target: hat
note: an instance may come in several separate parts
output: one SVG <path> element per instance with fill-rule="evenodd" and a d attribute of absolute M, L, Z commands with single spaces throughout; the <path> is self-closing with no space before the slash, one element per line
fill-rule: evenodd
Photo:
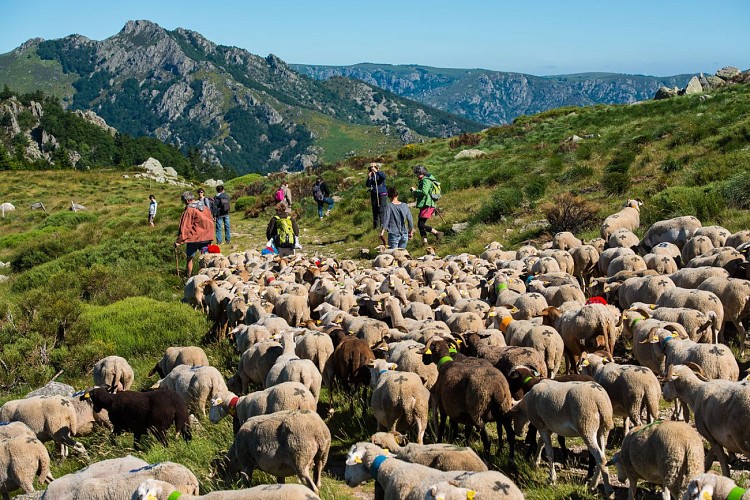
<path fill-rule="evenodd" d="M 291 214 L 291 209 L 287 206 L 285 202 L 279 202 L 279 203 L 275 205 L 275 211 L 279 214 Z"/>

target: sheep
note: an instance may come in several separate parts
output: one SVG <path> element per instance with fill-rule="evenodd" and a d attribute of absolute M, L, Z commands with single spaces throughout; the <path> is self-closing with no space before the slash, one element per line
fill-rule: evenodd
<path fill-rule="evenodd" d="M 665 365 L 693 363 L 701 368 L 705 376 L 711 379 L 719 379 L 733 381 L 737 381 L 739 377 L 739 368 L 736 360 L 730 349 L 722 344 L 698 344 L 686 338 L 681 338 L 677 332 L 664 329 L 656 329 L 651 332 L 649 341 L 656 350 L 665 357 Z"/>
<path fill-rule="evenodd" d="M 84 393 L 80 399 L 91 401 L 95 412 L 106 409 L 113 426 L 115 436 L 129 430 L 134 433 L 134 446 L 139 449 L 141 437 L 150 431 L 163 446 L 168 446 L 166 431 L 174 423 L 176 431 L 181 434 L 185 441 L 189 441 L 192 437 L 189 425 L 187 409 L 184 400 L 176 392 L 167 390 L 144 392 L 122 391 L 112 395 L 102 388 L 95 388 Z"/>
<path fill-rule="evenodd" d="M 718 267 L 703 266 L 705 267 L 685 268 L 681 269 L 670 275 L 669 277 L 677 287 L 689 289 L 695 289 L 705 280 L 712 277 L 721 277 L 728 278 L 729 274 L 725 269 Z"/>
<path fill-rule="evenodd" d="M 395 432 L 399 426 L 407 429 L 416 426 L 418 444 L 423 444 L 423 437 L 427 427 L 428 419 L 428 406 L 430 394 L 429 390 L 424 387 L 418 375 L 408 372 L 400 372 L 391 370 L 395 365 L 390 366 L 386 361 L 378 359 L 369 364 L 372 393 L 370 405 L 379 427 Z"/>
<path fill-rule="evenodd" d="M 558 261 L 550 256 L 542 257 L 535 262 L 531 267 L 530 272 L 535 275 L 542 274 L 553 272 L 561 272 L 560 266 Z"/>
<path fill-rule="evenodd" d="M 570 232 L 565 231 L 556 233 L 553 238 L 553 248 L 568 251 L 574 248 L 581 247 L 584 243 L 579 239 L 577 238 Z"/>
<path fill-rule="evenodd" d="M 254 469 L 258 468 L 280 479 L 294 474 L 312 490 L 317 494 L 321 485 L 322 473 L 328 458 L 331 436 L 329 429 L 317 413 L 306 410 L 292 410 L 249 418 L 241 427 L 228 451 L 231 471 L 236 472 L 240 470 L 251 478 Z M 313 468 L 314 475 L 310 476 Z"/>
<path fill-rule="evenodd" d="M 640 223 L 640 207 L 643 202 L 639 199 L 631 199 L 626 201 L 625 205 L 620 211 L 605 218 L 600 227 L 601 238 L 606 240 L 617 230 L 623 228 L 633 231 L 639 227 Z"/>
<path fill-rule="evenodd" d="M 670 278 L 663 276 L 647 276 L 630 278 L 619 284 L 615 283 L 609 285 L 610 295 L 607 297 L 612 304 L 616 298 L 622 310 L 630 307 L 632 303 L 636 302 L 655 303 L 664 291 L 676 287 Z"/>
<path fill-rule="evenodd" d="M 277 341 L 261 341 L 249 348 L 241 355 L 237 371 L 234 376 L 227 381 L 227 386 L 234 392 L 243 393 L 247 393 L 250 383 L 257 385 L 264 385 L 268 372 L 275 363 L 277 358 L 282 354 L 282 347 Z"/>
<path fill-rule="evenodd" d="M 150 465 L 145 461 L 130 455 L 126 455 L 125 457 L 103 460 L 95 462 L 76 472 L 59 477 L 54 482 L 50 483 L 44 493 L 43 498 L 52 500 L 60 498 L 69 498 L 75 490 L 78 484 L 86 479 L 92 479 L 101 478 L 105 480 L 108 477 L 121 474 L 131 470 L 138 469 Z"/>
<path fill-rule="evenodd" d="M 715 225 L 713 226 L 704 226 L 695 230 L 694 236 L 704 236 L 710 239 L 714 247 L 722 247 L 726 245 L 727 238 L 732 234 L 727 229 L 721 226 Z"/>
<path fill-rule="evenodd" d="M 290 326 L 295 327 L 303 325 L 310 320 L 310 308 L 309 308 L 306 294 L 304 297 L 294 294 L 285 293 L 280 295 L 274 306 L 274 313 L 285 320 Z"/>
<path fill-rule="evenodd" d="M 704 280 L 696 289 L 711 292 L 720 300 L 724 313 L 723 323 L 719 332 L 719 338 L 722 342 L 727 321 L 732 323 L 739 334 L 739 351 L 740 357 L 744 357 L 745 349 L 745 345 L 746 331 L 743 325 L 743 320 L 750 315 L 750 281 L 742 279 L 715 277 Z"/>
<path fill-rule="evenodd" d="M 585 243 L 589 244 L 590 245 L 596 249 L 599 254 L 600 254 L 605 250 L 606 244 L 606 240 L 600 237 L 596 238 L 594 238 Z"/>
<path fill-rule="evenodd" d="M 228 391 L 227 386 L 221 374 L 216 368 L 208 366 L 201 366 L 189 367 L 185 365 L 179 365 L 171 373 L 153 385 L 152 389 L 161 388 L 177 392 L 185 401 L 189 410 L 194 412 L 205 418 L 206 414 L 205 405 L 219 393 Z"/>
<path fill-rule="evenodd" d="M 559 268 L 559 272 L 570 274 L 574 273 L 574 261 L 570 253 L 564 250 L 556 249 L 549 249 L 551 250 L 546 250 L 540 253 L 540 258 L 551 257 L 557 261 Z M 545 274 L 544 272 L 539 274 Z"/>
<path fill-rule="evenodd" d="M 686 263 L 690 261 L 694 258 L 703 255 L 707 254 L 716 247 L 712 242 L 712 240 L 706 236 L 698 236 L 696 235 L 687 241 L 681 251 L 681 258 L 682 262 Z"/>
<path fill-rule="evenodd" d="M 506 343 L 510 346 L 530 347 L 543 355 L 546 368 L 546 373 L 553 379 L 559 370 L 564 354 L 564 343 L 562 337 L 551 326 L 535 325 L 528 321 L 506 321 Z M 526 364 L 523 362 L 516 364 Z"/>
<path fill-rule="evenodd" d="M 36 439 L 36 433 L 31 430 L 26 424 L 20 421 L 13 422 L 0 422 L 0 440 L 10 439 L 21 436 L 24 437 L 28 437 Z"/>
<path fill-rule="evenodd" d="M 659 307 L 649 308 L 647 304 L 633 303 L 630 307 L 646 314 L 653 319 L 665 322 L 677 323 L 682 326 L 690 339 L 695 342 L 702 343 L 710 343 L 712 339 L 711 329 L 713 322 L 709 315 L 705 314 L 701 311 L 690 308 L 681 308 Z M 709 312 L 710 316 L 715 313 Z"/>
<path fill-rule="evenodd" d="M 702 225 L 698 219 L 692 216 L 683 216 L 657 222 L 653 224 L 649 228 L 644 235 L 638 248 L 647 251 L 660 243 L 665 242 L 673 243 L 681 249 L 685 244 Z"/>
<path fill-rule="evenodd" d="M 535 317 L 541 316 L 543 311 L 549 306 L 544 296 L 538 293 L 523 293 L 510 305 L 518 310 L 512 312 L 513 319 L 520 320 L 529 320 Z"/>
<path fill-rule="evenodd" d="M 322 375 L 313 362 L 307 359 L 302 359 L 297 356 L 295 352 L 295 333 L 292 331 L 286 331 L 281 337 L 283 351 L 268 372 L 264 383 L 264 387 L 269 387 L 281 382 L 294 381 L 303 383 L 318 400 L 322 381 Z"/>
<path fill-rule="evenodd" d="M 345 478 L 347 485 L 354 487 L 373 477 L 384 492 L 383 500 L 423 500 L 435 482 L 444 481 L 454 481 L 456 486 L 473 491 L 477 498 L 500 498 L 514 500 L 521 500 L 524 496 L 511 480 L 501 473 L 494 471 L 473 472 L 469 471 L 439 471 L 421 464 L 409 463 L 389 455 L 381 448 L 370 443 L 356 443 L 348 452 L 346 461 Z M 504 492 L 499 496 L 499 491 Z"/>
<path fill-rule="evenodd" d="M 695 374 L 689 365 L 671 365 L 667 370 L 663 392 L 664 398 L 668 401 L 679 399 L 686 402 L 695 415 L 695 425 L 698 432 L 708 441 L 710 448 L 705 464 L 706 470 L 710 468 L 714 459 L 718 457 L 723 474 L 729 478 L 730 473 L 728 461 L 724 449 L 731 453 L 750 454 L 750 437 L 748 428 L 744 422 L 750 408 L 750 385 L 746 382 L 734 382 L 722 380 L 708 380 L 701 374 Z"/>
<path fill-rule="evenodd" d="M 238 325 L 229 335 L 235 339 L 237 353 L 243 353 L 251 346 L 261 341 L 267 340 L 271 340 L 272 334 L 265 326 L 259 325 Z"/>
<path fill-rule="evenodd" d="M 706 254 L 695 257 L 684 265 L 690 268 L 707 266 L 724 268 L 732 275 L 744 260 L 741 252 L 731 247 L 720 247 L 712 250 Z"/>
<path fill-rule="evenodd" d="M 608 395 L 612 404 L 614 416 L 623 416 L 625 435 L 629 432 L 631 423 L 638 427 L 641 423 L 641 416 L 645 409 L 647 414 L 647 422 L 651 422 L 658 417 L 661 388 L 658 380 L 651 370 L 645 367 L 629 365 L 620 365 L 610 361 L 606 356 L 601 356 L 596 353 L 584 353 L 581 357 L 581 373 L 592 376 L 598 384 L 604 388 Z"/>
<path fill-rule="evenodd" d="M 248 307 L 247 303 L 243 297 L 233 297 L 226 306 L 226 316 L 227 328 L 233 329 L 239 325 L 245 324 L 244 322 Z"/>
<path fill-rule="evenodd" d="M 622 228 L 612 232 L 608 239 L 608 248 L 615 248 L 620 247 L 625 248 L 631 248 L 636 247 L 639 243 L 639 238 L 629 229 Z"/>
<path fill-rule="evenodd" d="M 397 366 L 398 370 L 416 373 L 420 378 L 424 386 L 429 390 L 434 384 L 437 379 L 438 373 L 437 367 L 433 364 L 425 365 L 422 361 L 422 356 L 419 351 L 424 349 L 424 345 L 418 342 L 409 340 L 388 344 L 388 362 L 393 363 Z"/>
<path fill-rule="evenodd" d="M 352 384 L 358 384 L 362 385 L 369 384 L 369 370 L 366 365 L 375 359 L 373 352 L 366 341 L 350 335 L 344 337 L 334 350 L 333 354 L 329 358 L 324 369 L 323 376 L 323 385 L 332 390 L 335 380 L 348 386 Z"/>
<path fill-rule="evenodd" d="M 653 253 L 649 253 L 643 257 L 647 267 L 647 269 L 656 271 L 659 275 L 669 275 L 678 271 L 678 265 L 674 258 L 667 255 L 661 255 Z"/>
<path fill-rule="evenodd" d="M 622 271 L 643 271 L 647 269 L 646 263 L 642 257 L 638 255 L 624 255 L 617 257 L 610 262 L 605 273 L 609 276 L 612 276 Z"/>
<path fill-rule="evenodd" d="M 160 378 L 164 378 L 174 367 L 179 365 L 200 366 L 208 366 L 209 364 L 206 354 L 200 347 L 192 346 L 186 347 L 171 347 L 167 348 L 163 357 L 159 360 L 151 371 L 146 375 L 149 377 L 156 373 L 158 374 Z"/>
<path fill-rule="evenodd" d="M 76 452 L 85 457 L 87 453 L 83 445 L 72 438 L 77 432 L 77 421 L 75 409 L 67 397 L 59 395 L 55 396 L 39 396 L 16 400 L 11 400 L 5 403 L 0 409 L 0 422 L 20 421 L 27 425 L 41 442 L 54 441 L 60 448 L 61 455 L 64 459 L 68 453 L 68 446 L 72 447 Z"/>
<path fill-rule="evenodd" d="M 750 500 L 750 492 L 739 487 L 736 484 L 731 478 L 718 475 L 712 472 L 707 472 L 696 476 L 690 481 L 682 500 L 706 500 L 710 499 L 723 500 Z"/>
<path fill-rule="evenodd" d="M 466 336 L 466 342 L 469 354 L 488 361 L 504 375 L 508 373 L 513 366 L 526 364 L 545 376 L 549 375 L 545 358 L 547 351 L 548 344 L 543 331 L 539 331 L 540 335 L 526 336 L 523 341 L 536 347 L 507 346 L 502 347 L 483 345 L 480 341 L 479 335 L 471 332 Z M 555 353 L 549 356 L 556 360 Z"/>
<path fill-rule="evenodd" d="M 285 410 L 316 410 L 317 401 L 311 392 L 302 384 L 298 382 L 283 382 L 267 389 L 240 397 L 229 391 L 219 394 L 212 399 L 209 414 L 210 421 L 215 424 L 229 414 L 234 416 L 235 434 L 246 420 L 254 416 L 273 413 Z"/>
<path fill-rule="evenodd" d="M 555 433 L 567 437 L 578 436 L 582 438 L 598 469 L 591 478 L 590 488 L 594 489 L 598 483 L 599 475 L 603 475 L 605 492 L 610 495 L 613 491 L 609 481 L 609 476 L 605 463 L 605 451 L 608 435 L 613 427 L 613 412 L 612 405 L 606 392 L 600 385 L 593 382 L 561 382 L 543 380 L 532 387 L 518 404 L 514 406 L 512 411 L 520 413 L 521 417 L 534 425 L 540 434 L 540 441 L 544 442 L 546 454 L 550 463 L 549 478 L 552 483 L 556 482 L 551 434 Z M 542 451 L 540 446 L 534 463 L 539 466 Z"/>
<path fill-rule="evenodd" d="M 635 252 L 629 248 L 621 248 L 609 248 L 599 253 L 599 259 L 597 264 L 600 275 L 609 276 L 608 269 L 611 262 L 617 258 L 624 256 L 635 255 Z"/>
<path fill-rule="evenodd" d="M 132 498 L 139 485 L 148 479 L 155 479 L 169 483 L 178 491 L 183 492 L 187 495 L 197 495 L 199 490 L 199 484 L 195 475 L 183 465 L 172 462 L 165 462 L 133 468 L 125 465 L 135 460 L 133 456 L 120 459 L 108 460 L 94 464 L 75 473 L 66 475 L 50 484 L 42 499 L 93 500 Z"/>
<path fill-rule="evenodd" d="M 40 483 L 51 483 L 54 479 L 50 472 L 50 459 L 45 445 L 34 437 L 24 436 L 18 436 L 12 438 L 0 440 L 0 492 L 5 500 L 9 500 L 9 493 L 19 488 L 26 493 L 31 493 L 35 491 L 33 485 L 34 477 L 38 475 Z"/>
<path fill-rule="evenodd" d="M 134 378 L 134 374 L 133 370 L 124 358 L 117 356 L 108 356 L 95 363 L 93 371 L 94 385 L 104 387 L 112 391 L 129 390 L 132 385 Z"/>
<path fill-rule="evenodd" d="M 628 500 L 634 500 L 637 490 L 638 479 L 663 486 L 665 499 L 670 493 L 676 500 L 686 490 L 691 479 L 704 471 L 704 453 L 703 444 L 700 434 L 688 424 L 683 422 L 657 420 L 652 423 L 636 428 L 624 437 L 620 451 L 614 455 L 610 463 L 616 465 L 619 481 L 624 482 L 626 478 L 629 483 Z"/>
<path fill-rule="evenodd" d="M 663 306 L 676 308 L 683 307 L 693 308 L 704 312 L 710 317 L 713 323 L 712 327 L 713 343 L 720 342 L 719 335 L 724 319 L 724 309 L 720 300 L 715 294 L 709 291 L 701 290 L 690 290 L 678 287 L 666 289 L 656 301 L 656 306 L 661 307 Z"/>
<path fill-rule="evenodd" d="M 466 447 L 461 447 L 451 444 L 441 443 L 426 445 L 411 443 L 402 445 L 406 437 L 396 432 L 377 432 L 370 437 L 372 443 L 394 454 L 396 458 L 411 463 L 417 463 L 443 471 L 459 470 L 472 471 L 487 471 L 487 466 L 472 448 Z"/>
<path fill-rule="evenodd" d="M 195 500 L 199 499 L 212 500 L 243 500 L 247 499 L 260 500 L 310 500 L 319 499 L 319 496 L 311 492 L 309 488 L 298 484 L 265 484 L 246 489 L 223 491 L 214 491 L 205 495 L 197 496 L 180 494 L 176 487 L 167 482 L 152 479 L 148 479 L 139 485 L 133 496 L 133 500 L 168 500 L 173 499 L 177 496 L 182 500 Z"/>
<path fill-rule="evenodd" d="M 197 275 L 190 277 L 187 281 L 184 288 L 184 294 L 182 302 L 190 305 L 195 309 L 200 309 L 203 313 L 207 313 L 207 303 L 205 299 L 204 284 L 211 279 L 203 274 L 197 274 Z"/>
<path fill-rule="evenodd" d="M 726 240 L 725 245 L 730 247 L 737 248 L 741 245 L 745 243 L 750 242 L 750 230 L 742 230 L 728 236 Z"/>
<path fill-rule="evenodd" d="M 76 415 L 77 427 L 75 436 L 86 436 L 92 434 L 96 425 L 104 426 L 111 430 L 112 425 L 105 409 L 100 412 L 95 413 L 91 405 L 86 402 L 80 400 L 80 396 L 86 391 L 81 391 L 68 398 L 74 408 Z"/>
<path fill-rule="evenodd" d="M 582 245 L 584 246 L 576 247 L 569 250 L 574 262 L 574 268 L 573 275 L 578 278 L 579 284 L 583 287 L 589 277 L 591 277 L 596 269 L 599 259 L 599 252 L 591 245 Z"/>
<path fill-rule="evenodd" d="M 318 369 L 321 374 L 324 370 L 325 365 L 328 359 L 334 351 L 333 343 L 330 336 L 318 331 L 308 331 L 298 338 L 296 342 L 295 352 L 297 356 L 303 359 L 308 359 L 312 361 Z"/>

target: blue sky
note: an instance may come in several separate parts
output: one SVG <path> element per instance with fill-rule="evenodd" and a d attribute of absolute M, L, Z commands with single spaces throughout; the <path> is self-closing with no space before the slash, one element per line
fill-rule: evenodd
<path fill-rule="evenodd" d="M 750 69 L 750 4 L 747 0 L 709 1 L 679 0 L 572 1 L 530 0 L 525 1 L 453 0 L 381 0 L 377 2 L 352 0 L 267 0 L 263 1 L 195 0 L 64 0 L 0 0 L 0 53 L 8 52 L 33 36 L 51 39 L 77 33 L 99 41 L 117 33 L 129 19 L 149 19 L 170 30 L 181 26 L 198 32 L 217 43 L 237 46 L 263 56 L 273 52 L 287 62 L 336 65 L 363 62 L 429 65 L 439 67 L 476 68 L 523 72 L 539 75 L 597 71 L 660 75 L 714 71 L 727 64 Z"/>

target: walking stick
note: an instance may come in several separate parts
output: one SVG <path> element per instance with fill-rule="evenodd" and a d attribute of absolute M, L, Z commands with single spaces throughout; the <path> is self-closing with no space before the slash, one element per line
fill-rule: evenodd
<path fill-rule="evenodd" d="M 446 222 L 442 215 L 441 211 L 436 205 L 435 208 L 435 213 L 440 217 L 441 221 L 445 224 Z"/>
<path fill-rule="evenodd" d="M 177 247 L 175 245 L 174 249 L 175 257 L 176 273 L 178 278 L 181 278 L 179 267 L 179 259 Z"/>

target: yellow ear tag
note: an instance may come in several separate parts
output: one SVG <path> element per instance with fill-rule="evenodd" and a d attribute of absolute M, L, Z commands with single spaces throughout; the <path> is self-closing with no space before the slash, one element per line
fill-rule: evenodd
<path fill-rule="evenodd" d="M 389 453 L 389 449 L 388 448 L 384 448 L 382 449 L 386 452 L 384 453 Z"/>
<path fill-rule="evenodd" d="M 426 349 L 424 352 L 424 354 L 429 355 L 433 354 L 431 353 L 433 352 L 429 349 Z"/>
<path fill-rule="evenodd" d="M 219 405 L 223 403 L 223 400 L 221 398 L 217 398 L 214 403 L 215 405 Z"/>
<path fill-rule="evenodd" d="M 355 463 L 358 464 L 362 464 L 362 460 L 359 456 L 355 456 L 354 459 Z"/>
<path fill-rule="evenodd" d="M 589 366 L 589 361 L 584 359 L 581 364 L 583 365 L 581 366 Z"/>
<path fill-rule="evenodd" d="M 146 499 L 147 500 L 157 500 L 157 497 L 152 494 L 153 493 L 148 493 Z"/>
<path fill-rule="evenodd" d="M 466 494 L 466 496 L 467 500 L 472 500 L 475 498 L 476 492 L 473 490 L 468 490 Z"/>
<path fill-rule="evenodd" d="M 711 493 L 707 491 L 703 491 L 701 495 L 701 500 L 712 500 L 712 493 Z"/>
<path fill-rule="evenodd" d="M 655 304 L 651 304 L 650 303 L 649 308 L 652 310 L 656 309 L 656 305 Z"/>
<path fill-rule="evenodd" d="M 678 338 L 679 336 L 677 332 L 672 332 L 672 338 Z"/>

